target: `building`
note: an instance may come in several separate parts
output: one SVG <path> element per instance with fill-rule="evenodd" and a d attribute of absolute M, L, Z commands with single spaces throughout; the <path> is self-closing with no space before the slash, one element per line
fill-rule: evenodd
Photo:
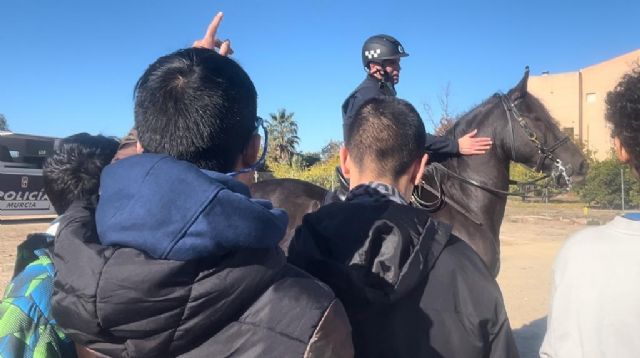
<path fill-rule="evenodd" d="M 608 92 L 614 88 L 624 74 L 640 64 L 640 49 L 628 53 L 574 72 L 551 74 L 545 71 L 542 75 L 530 77 L 528 83 L 528 91 L 540 99 L 547 108 L 552 116 L 558 121 L 563 131 L 595 152 L 597 158 L 601 160 L 606 158 L 610 155 L 613 144 L 608 126 L 605 120 L 605 112 L 606 108 L 605 99 Z"/>

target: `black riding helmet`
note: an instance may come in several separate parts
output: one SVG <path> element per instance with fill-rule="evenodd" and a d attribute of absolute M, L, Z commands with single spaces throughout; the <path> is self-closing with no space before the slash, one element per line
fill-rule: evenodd
<path fill-rule="evenodd" d="M 362 56 L 362 63 L 368 73 L 368 64 L 371 62 L 381 63 L 384 59 L 394 59 L 408 56 L 400 42 L 392 36 L 381 34 L 379 35 L 372 36 L 366 40 L 363 46 L 361 54 Z"/>

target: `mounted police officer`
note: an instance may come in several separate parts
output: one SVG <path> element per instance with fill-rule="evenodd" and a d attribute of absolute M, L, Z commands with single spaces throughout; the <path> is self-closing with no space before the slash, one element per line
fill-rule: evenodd
<path fill-rule="evenodd" d="M 343 132 L 345 132 L 358 108 L 367 100 L 374 97 L 396 97 L 395 85 L 399 82 L 400 67 L 400 59 L 409 56 L 400 42 L 392 36 L 381 34 L 370 37 L 366 40 L 361 51 L 362 63 L 367 74 L 365 79 L 347 98 L 342 105 L 343 123 Z M 426 150 L 431 153 L 449 155 L 455 155 L 460 154 L 465 155 L 484 154 L 492 145 L 491 139 L 484 137 L 476 138 L 476 129 L 457 140 L 447 137 L 435 136 L 427 133 Z"/>

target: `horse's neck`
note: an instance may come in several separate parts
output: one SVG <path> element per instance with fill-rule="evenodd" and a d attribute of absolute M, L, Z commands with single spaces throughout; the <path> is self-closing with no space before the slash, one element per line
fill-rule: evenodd
<path fill-rule="evenodd" d="M 508 190 L 509 180 L 509 157 L 507 153 L 510 143 L 506 129 L 495 119 L 491 120 L 485 115 L 483 120 L 475 123 L 466 123 L 465 127 L 456 129 L 456 137 L 462 136 L 472 128 L 481 128 L 488 125 L 482 133 L 490 132 L 494 143 L 492 149 L 483 155 L 465 156 L 454 157 L 442 163 L 445 167 L 465 178 L 471 179 L 485 186 L 502 191 Z M 496 195 L 485 190 L 468 184 L 456 179 L 450 178 L 444 184 L 446 195 L 478 219 L 496 235 L 498 235 L 506 204 L 506 197 L 502 195 Z"/>
<path fill-rule="evenodd" d="M 501 190 L 508 190 L 510 148 L 512 144 L 511 132 L 504 125 L 507 121 L 501 107 L 495 105 L 460 120 L 448 135 L 458 138 L 477 128 L 481 136 L 491 136 L 494 145 L 487 153 L 479 155 L 451 157 L 443 163 L 446 167 L 467 178 L 475 180 L 487 186 Z"/>
<path fill-rule="evenodd" d="M 448 199 L 456 203 L 475 221 L 482 223 L 482 227 L 486 229 L 494 237 L 498 237 L 506 205 L 506 197 L 502 195 L 496 195 L 485 190 L 468 184 L 456 179 L 450 178 L 444 181 L 444 190 Z M 490 165 L 491 160 L 473 161 L 473 158 L 459 157 L 448 162 L 446 167 L 464 177 L 473 180 L 488 187 L 500 190 L 508 190 L 508 166 L 504 168 L 504 163 L 496 162 Z"/>
<path fill-rule="evenodd" d="M 474 156 L 463 156 L 452 158 L 442 164 L 448 169 L 465 178 L 470 179 L 490 188 L 504 191 L 508 190 L 509 178 L 509 162 L 505 159 L 500 158 L 493 150 L 485 154 Z M 463 194 L 470 191 L 481 193 L 488 197 L 493 198 L 497 196 L 485 190 L 463 182 L 460 180 L 447 180 L 446 186 L 456 190 L 448 195 Z"/>

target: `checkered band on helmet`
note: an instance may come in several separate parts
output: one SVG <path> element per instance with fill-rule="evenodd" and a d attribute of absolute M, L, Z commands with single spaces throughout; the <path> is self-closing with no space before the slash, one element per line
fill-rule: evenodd
<path fill-rule="evenodd" d="M 381 34 L 370 37 L 366 40 L 363 46 L 361 54 L 363 66 L 367 69 L 369 62 L 380 62 L 386 59 L 394 59 L 408 56 L 400 42 L 392 36 Z"/>

